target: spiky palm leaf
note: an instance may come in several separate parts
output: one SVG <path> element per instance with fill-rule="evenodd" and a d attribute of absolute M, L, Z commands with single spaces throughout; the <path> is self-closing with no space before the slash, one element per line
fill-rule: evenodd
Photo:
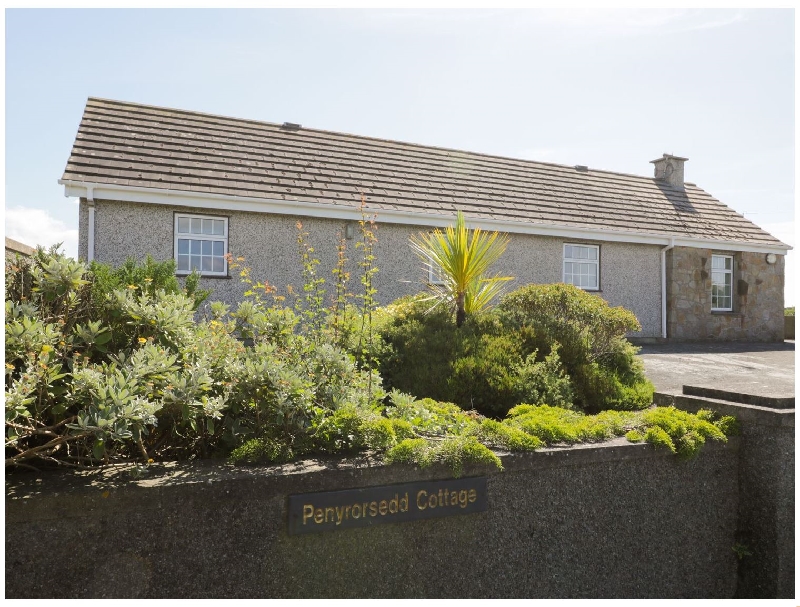
<path fill-rule="evenodd" d="M 502 289 L 502 283 L 511 279 L 511 277 L 487 276 L 489 268 L 500 258 L 507 246 L 509 238 L 496 232 L 488 233 L 478 228 L 472 231 L 468 230 L 463 215 L 459 210 L 455 226 L 448 226 L 443 232 L 438 229 L 431 233 L 422 233 L 409 239 L 412 248 L 430 271 L 441 275 L 444 284 L 431 286 L 434 298 L 455 308 L 457 327 L 462 325 L 466 314 L 482 310 Z"/>

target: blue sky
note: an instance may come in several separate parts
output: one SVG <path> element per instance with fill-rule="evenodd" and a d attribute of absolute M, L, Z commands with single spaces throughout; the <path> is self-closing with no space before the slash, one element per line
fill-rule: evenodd
<path fill-rule="evenodd" d="M 666 151 L 689 158 L 685 177 L 789 244 L 794 245 L 794 59 L 794 10 L 436 10 L 100 10 L 8 9 L 5 13 L 6 234 L 34 245 L 63 241 L 68 254 L 77 252 L 77 204 L 58 186 L 88 95 L 281 123 L 288 120 L 310 127 L 502 155 L 651 176 L 651 161 Z M 794 305 L 795 253 L 789 253 L 786 304 Z"/>

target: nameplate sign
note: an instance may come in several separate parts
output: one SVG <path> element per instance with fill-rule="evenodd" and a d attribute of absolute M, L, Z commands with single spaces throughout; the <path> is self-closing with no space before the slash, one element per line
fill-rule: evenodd
<path fill-rule="evenodd" d="M 488 507 L 486 476 L 438 481 L 426 481 L 337 491 L 290 495 L 288 499 L 288 533 L 292 535 L 419 520 L 485 511 Z"/>

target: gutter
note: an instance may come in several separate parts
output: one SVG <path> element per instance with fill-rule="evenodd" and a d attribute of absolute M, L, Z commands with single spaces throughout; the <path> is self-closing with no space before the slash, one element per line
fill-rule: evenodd
<path fill-rule="evenodd" d="M 362 216 L 359 207 L 338 204 L 224 195 L 220 194 L 82 182 L 61 179 L 58 183 L 65 186 L 65 197 L 85 197 L 93 190 L 95 199 L 178 206 L 225 211 L 244 211 L 359 221 Z M 618 230 L 594 229 L 527 222 L 528 223 L 485 219 L 469 219 L 470 228 L 478 228 L 489 231 L 614 242 L 623 242 L 639 244 L 682 246 L 696 248 L 714 248 L 729 251 L 786 254 L 792 247 L 783 243 L 777 244 L 747 244 L 734 241 L 688 238 L 679 234 L 656 234 Z M 454 216 L 421 212 L 400 211 L 384 206 L 378 208 L 368 207 L 364 210 L 366 215 L 378 214 L 382 223 L 444 228 L 452 224 Z"/>
<path fill-rule="evenodd" d="M 662 338 L 667 339 L 667 295 L 666 272 L 666 252 L 675 247 L 675 242 L 674 238 L 670 238 L 670 244 L 661 249 L 661 304 Z"/>
<path fill-rule="evenodd" d="M 86 198 L 88 205 L 88 230 L 87 257 L 87 261 L 91 263 L 94 259 L 95 243 L 95 208 L 93 192 L 93 186 L 87 184 L 86 189 Z"/>

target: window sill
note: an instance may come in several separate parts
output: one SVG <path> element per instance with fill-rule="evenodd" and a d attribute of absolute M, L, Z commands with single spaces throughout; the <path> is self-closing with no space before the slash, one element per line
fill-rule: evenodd
<path fill-rule="evenodd" d="M 221 279 L 223 280 L 232 279 L 232 276 L 228 275 L 206 275 L 202 274 L 199 274 L 200 278 L 205 279 Z M 185 278 L 191 275 L 191 273 L 176 273 L 177 278 Z"/>

